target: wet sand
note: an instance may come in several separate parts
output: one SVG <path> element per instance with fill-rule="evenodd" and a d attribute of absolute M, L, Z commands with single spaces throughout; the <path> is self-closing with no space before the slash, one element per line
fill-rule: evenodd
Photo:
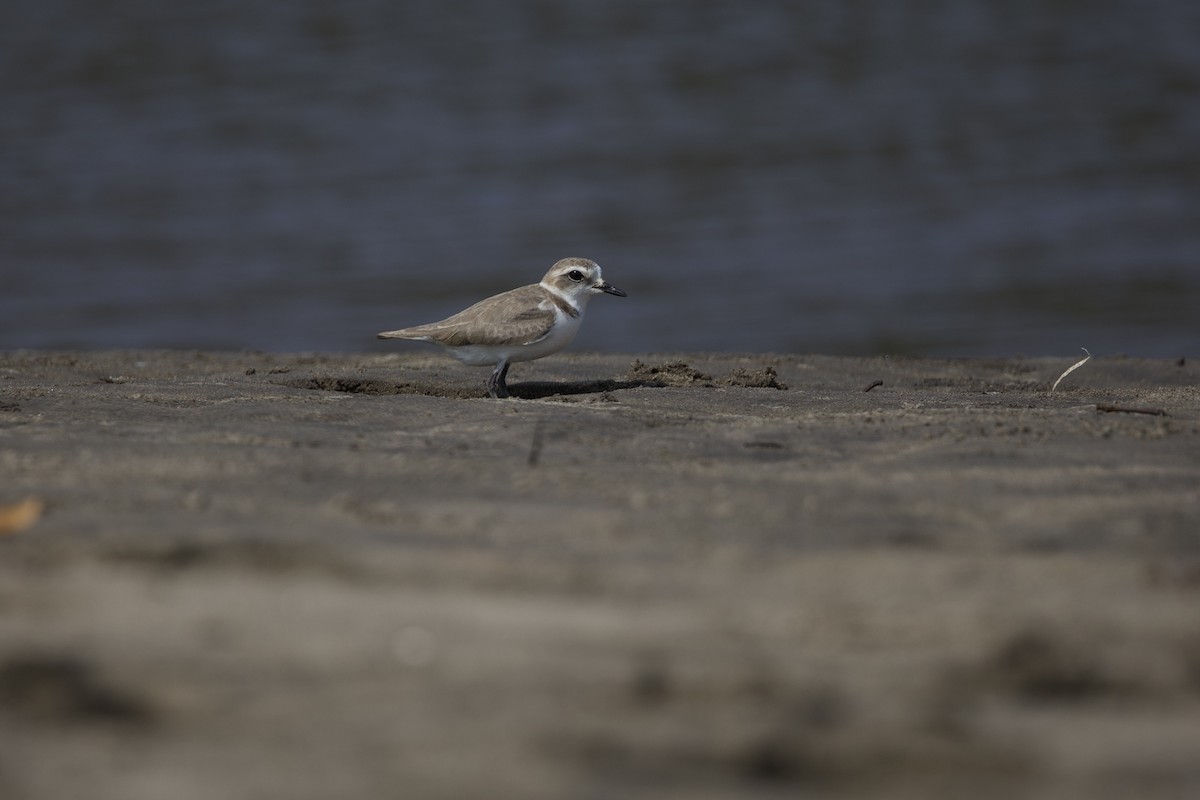
<path fill-rule="evenodd" d="M 989 360 L 856 359 L 807 356 L 564 355 L 512 368 L 513 401 L 483 398 L 486 374 L 417 350 L 398 355 L 289 355 L 200 352 L 0 353 L 0 509 L 41 503 L 40 517 L 0 536 L 0 797 L 11 798 L 394 798 L 1049 797 L 1195 797 L 1200 790 L 1200 374 L 1192 363 L 1097 357 L 1049 390 L 1073 358 Z"/>

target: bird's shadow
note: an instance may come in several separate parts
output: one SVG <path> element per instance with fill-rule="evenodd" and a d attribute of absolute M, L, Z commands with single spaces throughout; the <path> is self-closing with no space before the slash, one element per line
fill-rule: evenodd
<path fill-rule="evenodd" d="M 635 388 L 661 388 L 667 385 L 660 381 L 648 380 L 628 380 L 602 379 L 600 380 L 556 382 L 546 381 L 532 381 L 512 384 L 508 386 L 511 396 L 520 399 L 541 399 L 558 396 L 597 394 Z"/>
<path fill-rule="evenodd" d="M 320 376 L 311 378 L 286 381 L 285 385 L 311 390 L 373 395 L 394 395 L 409 394 L 458 399 L 474 399 L 487 397 L 486 390 L 481 386 L 464 387 L 430 382 L 397 382 L 367 379 Z M 541 399 L 559 396 L 598 394 L 626 389 L 651 387 L 660 388 L 667 385 L 659 380 L 629 380 L 601 379 L 599 380 L 558 382 L 536 381 L 509 384 L 511 397 L 527 400 Z"/>

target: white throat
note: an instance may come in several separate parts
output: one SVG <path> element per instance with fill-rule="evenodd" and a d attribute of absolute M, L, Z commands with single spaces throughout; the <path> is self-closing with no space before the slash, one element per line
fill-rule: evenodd
<path fill-rule="evenodd" d="M 561 315 L 578 318 L 582 316 L 587 306 L 587 302 L 590 298 L 587 293 L 569 294 L 548 283 L 543 281 L 539 285 L 552 296 L 554 304 Z"/>

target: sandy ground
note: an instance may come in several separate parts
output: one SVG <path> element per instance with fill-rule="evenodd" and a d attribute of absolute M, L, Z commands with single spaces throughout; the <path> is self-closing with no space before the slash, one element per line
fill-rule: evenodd
<path fill-rule="evenodd" d="M 0 797 L 147 800 L 274 798 L 718 798 L 727 797 L 1094 798 L 1200 797 L 1200 372 L 1192 363 L 1095 358 L 1050 392 L 1050 384 L 1073 360 L 932 360 L 698 355 L 560 356 L 512 368 L 513 401 L 482 398 L 486 370 L 468 369 L 416 347 L 398 355 L 319 356 L 192 352 L 0 353 L 0 703 Z"/>

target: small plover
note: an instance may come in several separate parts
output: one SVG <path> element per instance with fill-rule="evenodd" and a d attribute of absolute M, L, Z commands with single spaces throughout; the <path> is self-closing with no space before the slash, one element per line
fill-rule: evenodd
<path fill-rule="evenodd" d="M 599 264 L 584 258 L 565 258 L 554 264 L 538 284 L 524 286 L 487 298 L 442 321 L 379 333 L 381 339 L 396 338 L 431 342 L 439 345 L 462 363 L 475 366 L 495 365 L 487 384 L 488 394 L 494 398 L 509 397 L 506 378 L 510 363 L 538 359 L 560 351 L 572 341 L 576 334 L 591 296 L 602 293 L 625 297 L 626 293 L 604 281 Z"/>

